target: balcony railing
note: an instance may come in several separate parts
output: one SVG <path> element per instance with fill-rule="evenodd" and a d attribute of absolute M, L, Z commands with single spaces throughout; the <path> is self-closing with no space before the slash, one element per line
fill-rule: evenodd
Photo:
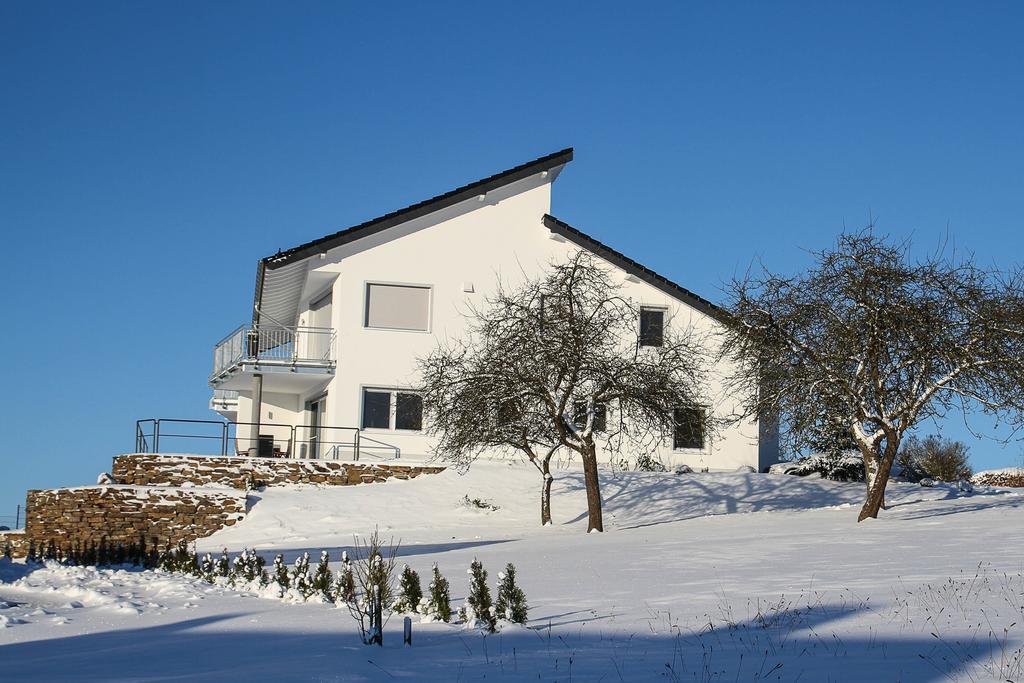
<path fill-rule="evenodd" d="M 367 457 L 381 460 L 402 458 L 400 448 L 366 436 L 356 427 L 310 426 L 295 426 L 287 424 L 161 418 L 137 420 L 136 424 L 135 453 L 185 453 L 216 456 L 256 456 L 299 459 L 358 461 Z"/>
<path fill-rule="evenodd" d="M 255 327 L 241 325 L 215 345 L 211 379 L 218 377 L 234 366 L 247 361 L 272 365 L 305 366 L 322 368 L 334 366 L 335 331 L 330 328 L 304 327 L 289 327 L 273 325 L 262 325 Z"/>

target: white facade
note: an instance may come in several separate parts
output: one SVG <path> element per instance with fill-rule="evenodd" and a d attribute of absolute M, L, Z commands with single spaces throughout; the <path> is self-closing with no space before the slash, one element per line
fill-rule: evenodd
<path fill-rule="evenodd" d="M 544 217 L 550 212 L 552 184 L 565 164 L 561 163 L 470 196 L 448 206 L 338 244 L 325 241 L 322 249 L 288 263 L 291 298 L 280 293 L 279 300 L 294 300 L 294 320 L 280 320 L 286 307 L 278 307 L 277 323 L 333 329 L 333 373 L 262 372 L 261 434 L 273 433 L 280 449 L 289 429 L 265 426 L 272 423 L 304 427 L 317 419 L 321 425 L 359 427 L 365 449 L 373 439 L 399 448 L 403 459 L 430 458 L 432 440 L 421 432 L 394 428 L 394 414 L 387 428 L 364 426 L 364 389 L 401 390 L 417 385 L 416 359 L 428 355 L 440 341 L 464 335 L 468 307 L 482 304 L 499 279 L 508 286 L 537 275 L 553 260 L 563 260 L 589 242 L 554 231 Z M 747 464 L 761 470 L 778 458 L 774 439 L 759 439 L 757 423 L 732 427 L 705 441 L 703 449 L 677 450 L 667 441 L 657 454 L 665 464 L 685 463 L 696 469 L 730 470 Z M 719 322 L 678 295 L 672 287 L 657 286 L 614 259 L 607 263 L 621 275 L 624 293 L 639 304 L 666 309 L 666 324 L 680 326 L 692 324 L 701 332 L 712 332 Z M 424 314 L 399 312 L 382 318 L 426 330 L 382 329 L 367 325 L 376 321 L 367 311 L 367 289 L 375 284 L 415 286 L 422 290 L 380 289 L 378 299 L 400 309 L 403 304 L 392 295 L 405 295 L 411 308 L 426 304 Z M 217 388 L 238 390 L 237 420 L 250 421 L 257 366 L 210 383 Z M 720 416 L 732 411 L 734 404 L 716 377 L 706 393 L 714 399 L 713 411 Z M 289 457 L 311 456 L 309 446 L 290 448 Z"/>

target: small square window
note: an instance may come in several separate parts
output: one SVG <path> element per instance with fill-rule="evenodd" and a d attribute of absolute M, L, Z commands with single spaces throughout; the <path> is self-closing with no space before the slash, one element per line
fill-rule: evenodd
<path fill-rule="evenodd" d="M 663 341 L 664 319 L 665 311 L 660 309 L 648 308 L 641 308 L 640 313 L 640 337 L 639 341 L 641 346 L 660 347 L 663 345 Z"/>
<path fill-rule="evenodd" d="M 594 412 L 593 431 L 596 433 L 605 432 L 607 428 L 607 406 L 601 402 L 594 405 Z M 584 401 L 578 401 L 574 403 L 574 424 L 579 429 L 585 429 L 587 420 L 587 403 Z"/>
<path fill-rule="evenodd" d="M 673 433 L 673 449 L 703 449 L 705 445 L 704 423 L 705 419 L 705 409 L 697 407 L 684 407 L 675 409 L 673 415 L 675 427 Z"/>

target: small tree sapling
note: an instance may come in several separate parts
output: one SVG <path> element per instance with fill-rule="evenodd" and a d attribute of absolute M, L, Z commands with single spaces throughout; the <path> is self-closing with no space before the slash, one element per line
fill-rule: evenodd
<path fill-rule="evenodd" d="M 435 562 L 432 571 L 432 578 L 428 588 L 428 595 L 422 598 L 420 611 L 426 621 L 436 621 L 451 622 L 451 611 L 449 582 L 440 572 Z"/>
<path fill-rule="evenodd" d="M 498 577 L 499 581 L 495 606 L 497 618 L 516 623 L 525 624 L 527 620 L 527 603 L 525 594 L 516 582 L 516 571 L 513 563 L 508 563 L 504 572 L 499 573 Z"/>
<path fill-rule="evenodd" d="M 496 621 L 495 608 L 492 602 L 490 591 L 487 582 L 487 573 L 479 561 L 475 558 L 467 572 L 470 576 L 470 585 L 466 603 L 463 608 L 461 615 L 467 625 L 482 627 L 486 632 L 493 633 L 496 629 Z"/>
<path fill-rule="evenodd" d="M 394 611 L 401 613 L 406 612 L 418 612 L 423 595 L 420 580 L 418 573 L 412 570 L 407 564 L 403 566 L 399 579 L 399 595 L 393 607 Z"/>
<path fill-rule="evenodd" d="M 329 558 L 327 550 L 323 550 L 311 581 L 311 587 L 312 593 L 321 595 L 326 601 L 330 602 L 334 600 L 332 574 L 329 565 Z"/>

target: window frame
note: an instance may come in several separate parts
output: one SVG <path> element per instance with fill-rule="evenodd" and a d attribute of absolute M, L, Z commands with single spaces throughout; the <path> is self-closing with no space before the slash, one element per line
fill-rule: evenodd
<path fill-rule="evenodd" d="M 419 434 L 423 433 L 423 415 L 422 394 L 411 389 L 396 387 L 385 387 L 377 385 L 362 385 L 360 389 L 360 399 L 359 430 L 365 432 Z M 388 394 L 388 427 L 365 427 L 366 409 L 366 395 L 367 393 Z M 398 395 L 413 395 L 420 398 L 420 404 L 419 429 L 397 428 Z"/>
<path fill-rule="evenodd" d="M 673 409 L 673 431 L 671 436 L 672 442 L 672 451 L 677 452 L 704 453 L 708 452 L 709 440 L 707 430 L 703 427 L 707 419 L 708 406 L 698 404 L 698 405 L 679 406 Z M 676 411 L 689 409 L 701 412 L 700 434 L 701 446 L 676 446 L 676 433 L 675 429 L 676 421 Z"/>
<path fill-rule="evenodd" d="M 660 305 L 651 305 L 641 304 L 639 308 L 639 316 L 637 322 L 638 346 L 641 348 L 662 348 L 664 345 L 665 331 L 668 321 L 668 308 Z M 643 326 L 644 312 L 656 312 L 661 314 L 661 324 L 660 343 L 656 345 L 644 343 Z"/>
<path fill-rule="evenodd" d="M 609 408 L 607 402 L 596 402 L 593 434 L 602 434 L 608 432 L 608 420 Z M 573 400 L 573 423 L 576 428 L 581 430 L 586 428 L 586 423 L 580 424 L 580 418 L 586 418 L 587 400 Z M 599 421 L 602 423 L 599 428 Z"/>
<path fill-rule="evenodd" d="M 361 311 L 361 327 L 365 330 L 422 334 L 432 334 L 434 299 L 434 286 L 430 284 L 409 282 L 378 280 L 364 280 Z M 373 326 L 369 324 L 369 315 L 370 289 L 372 285 L 383 286 L 427 289 L 427 307 L 426 330 L 405 328 Z"/>

